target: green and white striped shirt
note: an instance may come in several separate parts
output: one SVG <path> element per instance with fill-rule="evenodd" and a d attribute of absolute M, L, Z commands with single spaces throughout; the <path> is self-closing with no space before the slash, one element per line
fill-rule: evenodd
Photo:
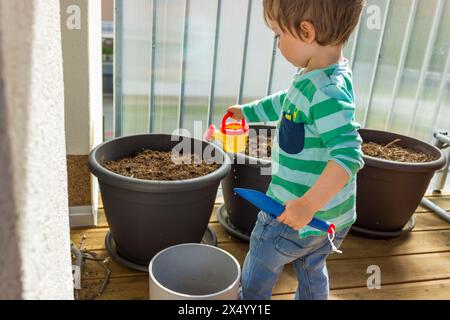
<path fill-rule="evenodd" d="M 267 192 L 268 196 L 283 204 L 287 201 L 303 196 L 317 181 L 330 160 L 335 161 L 347 171 L 351 178 L 344 188 L 323 208 L 315 214 L 316 218 L 335 224 L 338 231 L 350 226 L 356 221 L 356 175 L 364 165 L 361 148 L 362 140 L 358 132 L 361 127 L 355 120 L 355 100 L 352 82 L 352 73 L 348 66 L 348 59 L 345 62 L 334 64 L 326 68 L 296 75 L 289 89 L 243 106 L 244 117 L 250 122 L 268 122 L 277 121 L 277 132 L 272 149 L 272 181 Z M 327 234 L 307 226 L 299 231 L 300 238 Z"/>

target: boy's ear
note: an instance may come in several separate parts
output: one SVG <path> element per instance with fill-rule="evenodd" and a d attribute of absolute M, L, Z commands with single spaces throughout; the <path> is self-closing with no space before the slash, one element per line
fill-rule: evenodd
<path fill-rule="evenodd" d="M 302 40 L 308 44 L 310 44 L 314 42 L 316 37 L 316 34 L 315 29 L 312 23 L 308 21 L 302 21 L 300 27 L 301 32 L 302 36 Z"/>

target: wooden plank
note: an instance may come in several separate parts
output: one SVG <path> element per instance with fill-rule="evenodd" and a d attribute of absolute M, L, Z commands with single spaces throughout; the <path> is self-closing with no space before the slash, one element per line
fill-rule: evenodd
<path fill-rule="evenodd" d="M 101 250 L 105 248 L 104 244 L 105 236 L 109 229 L 106 227 L 96 227 L 98 228 L 79 229 L 75 229 L 71 230 L 71 240 L 77 245 L 79 244 L 83 236 L 87 236 L 84 242 L 84 248 L 88 250 Z M 232 238 L 219 223 L 209 223 L 210 228 L 215 231 L 219 241 L 219 239 L 225 242 L 229 242 L 246 243 L 239 240 Z"/>
<path fill-rule="evenodd" d="M 367 267 L 376 265 L 380 267 L 381 273 L 381 281 L 382 285 L 398 284 L 403 283 L 430 280 L 450 279 L 450 251 L 443 253 L 421 254 L 376 258 L 359 258 L 347 260 L 332 260 L 328 262 L 328 268 L 330 276 L 330 285 L 332 289 L 338 289 L 358 287 L 365 287 L 369 274 L 367 274 Z"/>
<path fill-rule="evenodd" d="M 295 298 L 295 293 L 288 293 L 286 294 L 274 294 L 272 298 L 272 300 L 294 300 Z"/>
<path fill-rule="evenodd" d="M 149 285 L 148 276 L 139 276 L 141 277 L 119 278 L 114 278 L 110 280 L 103 294 L 95 299 L 97 300 L 149 300 Z M 102 280 L 87 280 L 82 283 L 82 289 L 79 293 L 80 300 L 87 299 L 93 296 L 94 292 L 98 292 L 98 287 L 102 285 Z"/>
<path fill-rule="evenodd" d="M 330 300 L 446 300 L 450 299 L 450 280 L 439 280 L 435 281 L 431 281 L 419 282 L 395 285 L 384 286 L 379 290 L 370 290 L 366 288 L 359 288 L 339 290 L 332 290 L 330 293 Z M 274 295 L 272 299 L 275 300 L 294 300 L 295 294 L 293 293 L 284 294 Z"/>
<path fill-rule="evenodd" d="M 411 254 L 433 253 L 450 251 L 450 230 L 434 231 L 414 232 L 406 236 L 389 240 L 374 240 L 361 238 L 350 235 L 346 238 L 342 246 L 343 254 L 339 255 L 335 254 L 330 256 L 330 260 L 363 258 L 376 257 L 382 257 Z M 248 245 L 241 243 L 234 242 L 232 243 L 223 243 L 219 245 L 237 257 L 247 251 Z"/>
<path fill-rule="evenodd" d="M 378 257 L 408 254 L 413 254 L 428 253 L 450 251 L 450 230 L 437 230 L 435 231 L 428 231 L 414 232 L 406 236 L 388 240 L 374 240 L 361 238 L 350 235 L 347 237 L 342 246 L 344 254 L 331 256 L 330 259 L 344 259 L 370 257 Z M 104 249 L 104 238 L 108 229 L 100 228 L 95 229 L 89 229 L 73 230 L 71 233 L 71 240 L 78 245 L 83 235 L 86 235 L 85 248 L 89 250 L 100 250 Z M 226 236 L 228 240 L 219 242 L 228 249 L 234 251 L 246 251 L 248 247 L 247 243 Z M 223 233 L 220 240 L 225 240 Z M 214 228 L 221 228 L 216 224 Z"/>
<path fill-rule="evenodd" d="M 448 224 L 433 214 L 418 208 L 417 225 L 413 233 L 405 237 L 389 240 L 372 240 L 354 237 L 350 235 L 343 244 L 344 255 L 331 255 L 328 264 L 332 291 L 331 299 L 427 299 L 432 291 L 432 298 L 443 299 L 449 299 L 450 285 L 450 271 L 448 267 L 450 260 L 450 228 Z M 112 261 L 109 265 L 112 271 L 112 278 L 103 296 L 99 299 L 148 299 L 148 278 L 144 273 L 140 273 L 122 266 Z M 95 250 L 100 258 L 105 258 L 109 255 L 104 249 L 104 237 L 107 231 L 107 225 L 103 210 L 99 211 L 99 224 L 98 228 L 73 230 L 70 237 L 77 245 L 80 241 L 82 236 L 86 234 L 85 247 L 90 250 Z M 216 233 L 220 242 L 219 246 L 232 254 L 242 263 L 248 250 L 248 244 L 229 236 L 219 223 L 211 223 L 210 225 Z M 292 299 L 297 286 L 297 282 L 292 266 L 287 266 L 274 290 L 274 299 Z M 85 276 L 88 287 L 85 291 L 86 295 L 95 291 L 95 284 L 101 285 L 103 271 L 96 263 L 89 262 L 90 266 L 85 269 Z M 382 290 L 370 291 L 364 286 L 368 276 L 366 270 L 369 265 L 379 265 L 382 271 Z M 442 206 L 450 208 L 450 198 L 433 197 L 433 201 Z M 210 221 L 216 221 L 214 211 Z"/>
<path fill-rule="evenodd" d="M 374 240 L 361 238 L 350 235 L 347 237 L 342 246 L 344 254 L 331 256 L 331 259 L 346 259 L 353 258 L 376 257 L 381 257 L 408 254 L 413 254 L 428 253 L 450 251 L 450 230 L 440 230 L 436 231 L 432 231 L 414 232 L 402 237 L 388 240 Z"/>
<path fill-rule="evenodd" d="M 417 214 L 415 215 L 416 221 L 416 226 L 413 231 L 414 232 L 423 231 L 442 230 L 446 230 L 450 229 L 450 224 L 441 218 L 436 215 L 432 213 L 428 212 L 429 213 Z"/>
<path fill-rule="evenodd" d="M 367 259 L 360 259 L 341 261 L 330 261 L 328 265 L 330 276 L 330 286 L 332 290 L 343 288 L 357 287 L 356 292 L 369 291 L 366 287 L 367 275 L 366 271 L 368 266 L 373 265 L 378 265 L 381 269 L 382 274 L 381 279 L 383 288 L 396 284 L 423 281 L 440 280 L 450 279 L 450 270 L 448 266 L 450 262 L 450 253 L 440 254 L 410 255 L 385 258 Z M 143 277 L 148 281 L 147 275 L 123 267 L 118 264 L 111 262 L 109 266 L 112 271 L 111 280 L 114 284 L 111 293 L 122 291 L 129 291 L 128 283 L 132 283 L 141 282 Z M 287 266 L 281 276 L 274 290 L 274 295 L 292 293 L 296 290 L 297 282 L 292 266 Z M 101 268 L 95 263 L 89 262 L 89 264 L 85 269 L 84 276 L 87 282 L 96 283 L 95 280 L 99 280 L 103 279 L 103 273 Z M 350 294 L 351 290 L 345 289 L 345 295 Z M 243 257 L 238 257 L 242 265 Z M 125 279 L 125 281 L 114 281 L 117 279 Z M 107 255 L 106 251 L 99 256 Z M 122 286 L 122 290 L 119 290 L 118 285 Z M 135 291 L 133 287 L 131 294 Z M 140 278 L 136 281 L 134 278 Z"/>
<path fill-rule="evenodd" d="M 425 194 L 426 197 L 443 197 L 450 196 L 450 189 L 448 188 L 446 189 L 441 191 L 441 194 L 435 193 L 433 191 L 427 190 Z M 448 183 L 447 184 L 448 186 Z"/>
<path fill-rule="evenodd" d="M 366 286 L 366 282 L 368 277 L 367 268 L 373 265 L 377 265 L 381 268 L 382 274 L 382 284 L 390 284 L 423 280 L 433 280 L 437 279 L 450 278 L 450 252 L 444 253 L 405 255 L 391 257 L 369 258 L 358 258 L 341 260 L 339 259 L 332 259 L 340 256 L 334 255 L 330 256 L 328 263 L 330 278 L 330 285 L 332 289 Z M 295 292 L 297 285 L 297 281 L 293 270 L 291 266 L 287 266 L 274 290 L 274 293 L 287 292 Z M 224 244 L 219 246 L 231 253 L 242 264 L 248 249 L 241 246 L 229 246 L 229 244 Z"/>
<path fill-rule="evenodd" d="M 450 260 L 449 253 L 439 253 L 433 254 L 402 256 L 383 258 L 370 258 L 362 259 L 358 257 L 348 260 L 333 260 L 333 258 L 340 256 L 332 255 L 329 264 L 330 275 L 332 288 L 338 288 L 356 286 L 363 286 L 367 278 L 366 270 L 369 265 L 379 265 L 382 269 L 383 274 L 382 279 L 383 284 L 396 283 L 403 281 L 414 281 L 428 279 L 432 279 L 449 277 L 448 271 L 445 267 L 449 265 Z M 274 290 L 275 294 L 294 292 L 297 285 L 296 278 L 291 266 L 288 266 L 283 273 L 277 285 Z M 248 249 L 248 245 L 242 243 L 238 245 L 230 243 L 224 243 L 219 246 L 228 251 L 236 257 L 242 264 Z M 126 278 L 140 276 L 143 274 L 124 267 L 114 262 L 110 262 L 110 266 L 113 278 L 119 277 Z M 91 267 L 86 268 L 85 272 L 85 276 L 91 279 L 99 278 L 103 278 L 103 271 L 98 265 L 91 263 Z M 98 251 L 99 257 L 105 258 L 109 255 L 104 251 Z M 93 237 L 89 236 L 86 240 L 87 247 L 90 248 Z M 89 233 L 99 236 L 103 240 L 104 233 L 100 232 Z"/>
<path fill-rule="evenodd" d="M 101 209 L 99 208 L 103 209 L 104 205 L 103 207 L 103 203 L 102 198 L 100 192 L 98 195 L 98 208 Z"/>
<path fill-rule="evenodd" d="M 209 221 L 211 223 L 218 223 L 217 216 L 216 217 L 217 211 L 221 205 L 222 204 L 215 204 L 214 208 Z"/>
<path fill-rule="evenodd" d="M 108 230 L 107 228 L 95 228 L 93 229 L 76 229 L 71 231 L 71 241 L 78 246 L 82 240 L 83 236 L 87 236 L 84 242 L 83 248 L 89 250 L 102 250 L 105 248 L 104 244 L 105 236 Z"/>
<path fill-rule="evenodd" d="M 108 228 L 109 226 L 107 222 L 106 215 L 105 217 L 105 212 L 103 208 L 99 208 L 98 213 L 98 218 L 97 216 L 98 222 L 96 228 Z"/>
<path fill-rule="evenodd" d="M 384 284 L 450 277 L 448 270 L 444 269 L 449 265 L 450 259 L 448 252 L 432 254 L 389 257 L 385 258 L 361 258 L 367 248 L 372 246 L 363 244 L 358 256 L 358 251 L 353 252 L 354 259 L 348 259 L 348 255 L 332 255 L 329 260 L 329 266 L 332 288 L 355 287 L 364 285 L 367 278 L 366 270 L 369 265 L 378 265 L 382 268 L 383 276 L 382 280 Z M 277 285 L 274 290 L 274 293 L 280 293 L 295 292 L 297 284 L 296 279 L 291 266 L 288 266 L 283 273 Z M 95 230 L 88 230 L 88 236 L 85 242 L 88 249 L 103 249 L 103 241 L 105 233 L 105 229 Z M 242 263 L 248 250 L 248 245 L 242 242 L 238 244 L 234 243 L 223 243 L 219 246 L 228 251 Z M 129 277 L 140 276 L 143 274 L 124 267 L 114 262 L 110 262 L 110 267 L 113 272 L 112 277 Z M 103 277 L 102 269 L 95 264 L 91 264 L 95 268 L 87 268 L 87 277 L 92 279 Z M 432 246 L 440 242 L 432 241 L 426 242 L 422 249 L 429 250 L 430 245 Z M 405 250 L 400 250 L 397 252 L 406 253 L 411 253 L 411 246 L 407 246 Z M 99 257 L 105 258 L 109 255 L 104 251 L 98 251 Z M 419 244 L 424 243 L 422 237 L 415 239 Z M 375 251 L 372 247 L 371 253 L 379 254 L 379 249 Z M 340 257 L 346 257 L 346 260 L 340 260 Z M 431 249 L 436 249 L 436 247 L 431 247 Z"/>
<path fill-rule="evenodd" d="M 111 260 L 107 265 L 111 272 L 111 278 L 119 278 L 141 276 L 148 274 L 145 272 L 140 272 L 129 268 L 118 263 L 113 260 Z M 91 280 L 100 279 L 104 279 L 104 269 L 97 263 L 93 261 L 87 261 L 83 268 L 83 279 Z M 101 250 L 95 252 L 98 258 L 105 259 L 109 257 L 109 253 L 105 250 Z"/>
<path fill-rule="evenodd" d="M 430 200 L 445 210 L 450 212 L 450 197 L 448 196 L 437 196 L 435 197 L 426 197 Z M 431 212 L 431 210 L 420 205 L 416 211 L 416 213 Z"/>
<path fill-rule="evenodd" d="M 296 290 L 297 282 L 292 266 L 288 266 L 283 273 L 280 278 L 280 280 L 276 287 L 275 286 L 274 292 L 283 293 Z M 140 272 L 136 271 L 123 266 L 118 263 L 111 261 L 108 266 L 112 272 L 111 275 L 111 279 L 122 278 L 126 278 L 141 277 L 147 274 Z M 101 266 L 94 262 L 88 262 L 83 270 L 83 275 L 84 279 L 89 280 L 97 280 L 104 279 L 104 274 L 103 270 Z M 104 258 L 108 257 L 108 252 L 104 250 L 97 252 L 99 258 Z M 242 255 L 239 259 L 242 267 L 244 257 Z"/>
<path fill-rule="evenodd" d="M 218 223 L 210 223 L 209 225 L 211 229 L 215 232 L 218 240 L 218 243 L 230 243 L 245 244 L 248 243 L 235 237 L 230 235 L 225 229 L 223 226 Z"/>
<path fill-rule="evenodd" d="M 331 292 L 331 298 L 338 300 L 414 300 L 418 299 L 429 300 L 446 300 L 450 299 L 450 279 L 442 280 L 418 282 L 394 285 L 382 286 L 380 290 L 370 290 L 366 288 L 336 290 Z"/>

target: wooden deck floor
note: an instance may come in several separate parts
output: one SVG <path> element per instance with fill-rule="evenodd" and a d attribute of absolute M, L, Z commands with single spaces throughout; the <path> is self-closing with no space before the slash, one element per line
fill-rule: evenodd
<path fill-rule="evenodd" d="M 410 235 L 391 240 L 369 240 L 349 235 L 341 246 L 345 254 L 329 256 L 328 265 L 330 275 L 331 299 L 450 299 L 450 225 L 422 207 L 416 210 L 417 226 Z M 111 261 L 108 266 L 112 271 L 111 278 L 105 292 L 97 299 L 148 299 L 148 276 L 144 273 L 136 272 Z M 104 247 L 104 240 L 108 227 L 103 211 L 101 208 L 98 226 L 94 228 L 71 230 L 71 240 L 78 245 L 84 235 L 84 247 L 97 253 L 99 257 L 109 257 Z M 215 218 L 215 211 L 222 201 L 219 197 L 209 224 L 217 234 L 220 247 L 231 253 L 242 263 L 248 248 L 247 244 L 228 235 Z M 103 269 L 93 262 L 88 262 L 83 277 L 83 289 L 79 295 L 80 299 L 89 298 L 102 284 L 104 277 Z M 274 299 L 292 299 L 297 283 L 292 267 L 287 266 L 274 290 Z M 378 265 L 381 269 L 381 278 L 382 286 L 380 290 L 369 290 L 366 285 L 368 275 L 367 268 L 372 265 Z M 443 196 L 428 196 L 433 202 L 450 211 L 450 193 Z"/>

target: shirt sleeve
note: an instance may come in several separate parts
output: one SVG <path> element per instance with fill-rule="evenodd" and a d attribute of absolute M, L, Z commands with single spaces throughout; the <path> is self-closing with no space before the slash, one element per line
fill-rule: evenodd
<path fill-rule="evenodd" d="M 329 150 L 331 159 L 343 167 L 352 179 L 365 165 L 361 146 L 363 142 L 358 131 L 361 127 L 355 120 L 355 106 L 352 99 L 344 99 L 340 97 L 339 90 L 335 85 L 321 89 L 321 94 L 324 94 L 325 99 L 321 99 L 321 102 L 311 106 L 311 113 L 315 127 L 323 143 Z"/>
<path fill-rule="evenodd" d="M 282 106 L 284 102 L 286 96 L 287 90 L 284 90 L 264 98 L 260 100 L 255 101 L 251 103 L 243 105 L 242 111 L 245 118 L 248 122 L 266 122 L 277 121 L 280 117 Z"/>

